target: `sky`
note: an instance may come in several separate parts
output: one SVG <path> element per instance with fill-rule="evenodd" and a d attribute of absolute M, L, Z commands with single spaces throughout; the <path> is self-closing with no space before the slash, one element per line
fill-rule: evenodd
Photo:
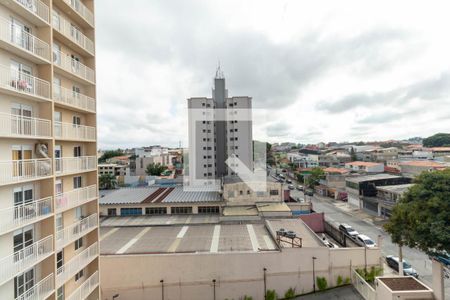
<path fill-rule="evenodd" d="M 210 97 L 214 74 L 219 63 L 224 74 L 230 96 L 252 96 L 255 115 L 263 115 L 262 121 L 254 122 L 253 133 L 254 139 L 271 142 L 316 143 L 320 142 L 401 139 L 450 131 L 450 19 L 448 13 L 450 6 L 443 1 L 370 1 L 226 0 L 127 0 L 96 0 L 96 35 L 98 130 L 99 147 L 103 149 L 134 147 L 159 144 L 171 147 L 187 146 L 187 97 Z"/>

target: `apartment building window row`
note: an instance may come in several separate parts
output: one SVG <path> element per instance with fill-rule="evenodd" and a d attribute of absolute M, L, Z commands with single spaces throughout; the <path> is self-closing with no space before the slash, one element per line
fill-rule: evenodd
<path fill-rule="evenodd" d="M 142 208 L 121 208 L 121 216 L 127 216 L 138 215 L 142 215 Z"/>
<path fill-rule="evenodd" d="M 217 214 L 221 211 L 220 210 L 219 206 L 199 206 L 198 209 L 198 213 L 201 214 Z"/>

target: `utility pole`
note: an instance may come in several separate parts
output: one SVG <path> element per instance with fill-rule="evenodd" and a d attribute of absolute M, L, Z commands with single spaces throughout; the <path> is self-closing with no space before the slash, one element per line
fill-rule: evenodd
<path fill-rule="evenodd" d="M 315 260 L 318 258 L 313 256 L 312 259 L 313 275 L 313 291 L 315 294 L 316 290 L 316 285 L 315 281 L 316 283 L 315 274 Z"/>
<path fill-rule="evenodd" d="M 264 266 L 263 270 L 264 274 L 263 272 L 264 288 L 264 299 L 266 299 L 267 295 L 267 291 L 266 276 L 266 272 L 267 270 Z"/>

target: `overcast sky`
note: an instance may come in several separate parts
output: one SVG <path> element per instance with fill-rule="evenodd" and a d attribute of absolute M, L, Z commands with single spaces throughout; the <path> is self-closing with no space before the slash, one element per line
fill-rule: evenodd
<path fill-rule="evenodd" d="M 442 1 L 370 1 L 341 1 L 183 0 L 126 0 L 96 0 L 98 115 L 99 148 L 130 147 L 157 144 L 169 146 L 187 145 L 187 98 L 197 96 L 210 96 L 213 76 L 219 60 L 225 76 L 230 96 L 252 96 L 254 108 L 260 109 L 259 114 L 266 114 L 265 121 L 254 125 L 254 138 L 271 142 L 287 141 L 309 143 L 336 141 L 379 140 L 425 136 L 438 132 L 450 132 L 450 29 L 449 7 Z"/>

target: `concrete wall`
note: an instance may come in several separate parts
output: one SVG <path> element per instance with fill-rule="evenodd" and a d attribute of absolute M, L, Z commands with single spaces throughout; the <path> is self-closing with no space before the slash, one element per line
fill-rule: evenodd
<path fill-rule="evenodd" d="M 310 213 L 312 214 L 302 215 L 298 217 L 312 230 L 316 233 L 321 233 L 325 232 L 324 223 L 324 213 Z"/>
<path fill-rule="evenodd" d="M 276 290 L 279 295 L 283 295 L 290 287 L 295 288 L 298 293 L 306 293 L 312 291 L 313 287 L 313 256 L 317 258 L 315 262 L 315 275 L 326 278 L 329 286 L 336 286 L 337 276 L 341 275 L 344 279 L 350 276 L 351 267 L 364 266 L 364 248 L 331 249 L 322 247 L 320 248 L 285 248 L 282 252 L 278 251 L 259 253 L 179 254 L 155 255 L 121 255 L 101 256 L 100 260 L 102 293 L 102 299 L 111 299 L 114 294 L 120 294 L 120 299 L 160 299 L 162 291 L 160 280 L 164 280 L 164 289 L 165 299 L 185 299 L 208 300 L 213 299 L 213 287 L 212 280 L 216 278 L 216 299 L 238 299 L 245 295 L 251 296 L 255 299 L 263 299 L 264 289 L 263 268 L 266 268 L 267 288 Z M 378 265 L 380 261 L 380 249 L 367 249 L 367 256 L 368 265 Z M 128 275 L 123 276 L 124 272 Z"/>

